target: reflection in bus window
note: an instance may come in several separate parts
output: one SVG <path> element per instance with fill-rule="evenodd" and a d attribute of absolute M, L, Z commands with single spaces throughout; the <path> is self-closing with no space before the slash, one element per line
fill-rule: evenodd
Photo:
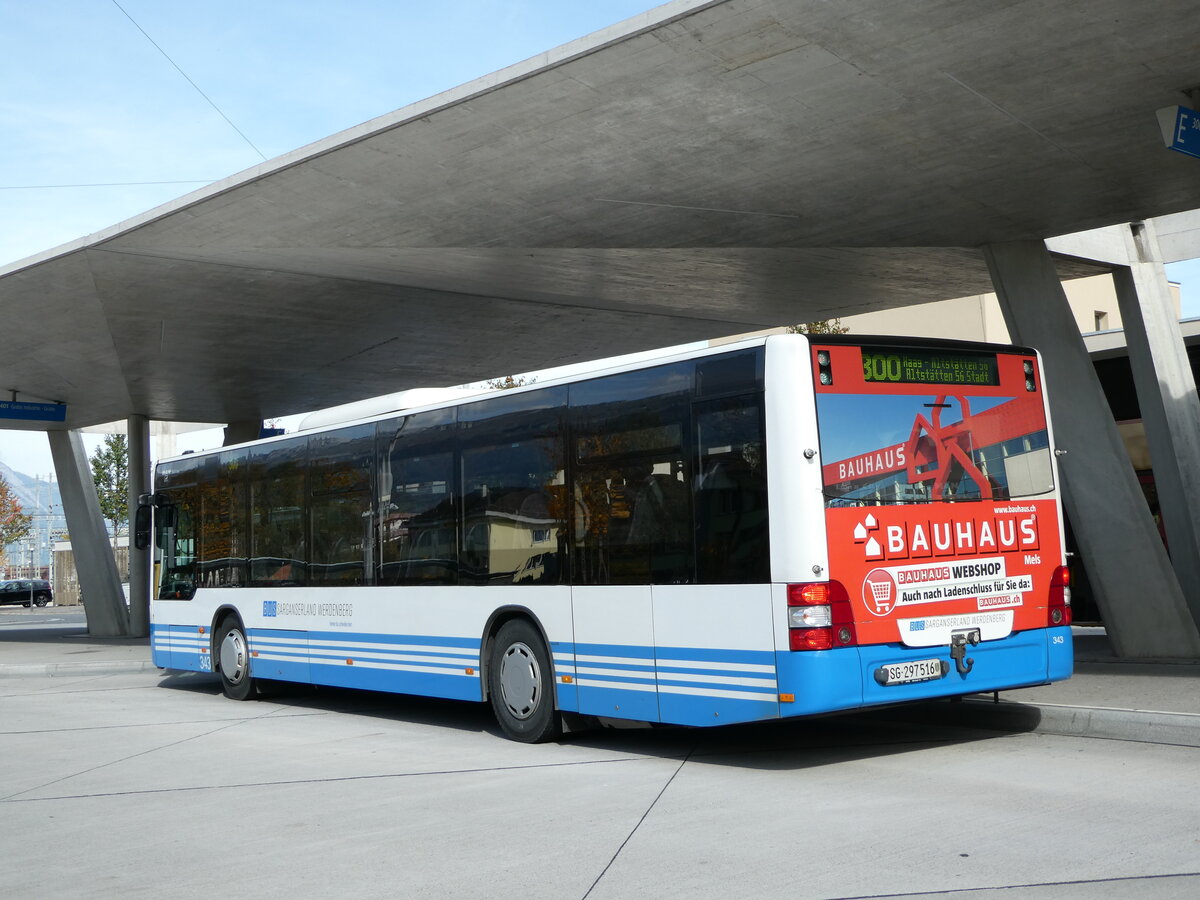
<path fill-rule="evenodd" d="M 312 436 L 308 442 L 308 469 L 310 490 L 309 517 L 312 546 L 309 562 L 309 584 L 370 584 L 373 567 L 370 551 L 372 543 L 371 500 L 371 473 L 374 455 L 375 427 L 367 425 Z"/>
<path fill-rule="evenodd" d="M 379 489 L 380 583 L 391 585 L 453 585 L 458 581 L 457 512 L 454 495 L 454 456 L 451 450 L 456 412 L 452 409 L 411 415 L 398 420 L 379 423 L 379 449 L 383 455 Z"/>
<path fill-rule="evenodd" d="M 696 412 L 698 464 L 695 503 L 698 581 L 706 583 L 768 582 L 769 556 L 766 465 L 762 428 L 762 411 L 752 398 L 735 398 Z"/>
<path fill-rule="evenodd" d="M 574 583 L 583 584 L 690 583 L 694 578 L 694 563 L 689 462 L 685 444 L 690 415 L 691 366 L 681 364 L 602 378 L 573 388 L 571 400 L 575 422 L 574 537 Z"/>
<path fill-rule="evenodd" d="M 567 389 L 560 387 L 515 394 L 502 392 L 459 409 L 463 509 L 460 583 L 481 585 L 558 584 L 564 577 L 562 566 L 566 536 L 565 440 L 561 427 L 567 401 Z"/>
<path fill-rule="evenodd" d="M 462 572 L 464 583 L 487 584 L 558 584 L 559 541 L 566 534 L 563 520 L 565 479 L 561 458 L 561 442 L 550 437 L 463 450 L 464 530 Z"/>
<path fill-rule="evenodd" d="M 262 586 L 305 584 L 307 579 L 307 559 L 303 510 L 305 501 L 305 442 L 271 443 L 254 450 L 250 458 L 251 488 L 250 509 L 251 539 L 251 585 Z"/>
<path fill-rule="evenodd" d="M 822 394 L 817 399 L 826 498 L 831 505 L 860 505 L 1017 498 L 1049 493 L 1054 488 L 1047 430 L 1041 396 L 1035 393 L 1014 397 L 978 396 L 966 394 Z"/>

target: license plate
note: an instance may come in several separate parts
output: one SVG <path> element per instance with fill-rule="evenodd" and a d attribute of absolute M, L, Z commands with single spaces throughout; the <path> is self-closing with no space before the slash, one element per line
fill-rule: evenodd
<path fill-rule="evenodd" d="M 875 672 L 875 680 L 882 686 L 920 682 L 940 679 L 949 671 L 949 665 L 942 660 L 934 659 L 926 659 L 880 666 Z"/>

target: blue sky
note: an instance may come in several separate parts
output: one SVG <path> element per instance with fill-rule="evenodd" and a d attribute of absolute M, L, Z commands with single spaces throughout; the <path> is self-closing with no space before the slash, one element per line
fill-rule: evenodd
<path fill-rule="evenodd" d="M 273 0 L 0 0 L 0 264 L 5 264 L 97 231 L 251 166 L 653 8 L 648 0 L 341 0 L 337 3 Z M 0 431 L 0 459 L 29 474 L 50 471 L 44 436 Z M 1171 267 L 1171 277 L 1184 283 L 1186 315 L 1200 315 L 1200 262 Z"/>
<path fill-rule="evenodd" d="M 340 0 L 336 3 L 295 0 L 83 0 L 0 0 L 0 266 L 105 228 L 261 162 L 533 56 L 658 6 L 653 0 Z M 0 460 L 32 475 L 53 471 L 46 440 L 41 433 L 0 431 Z"/>
<path fill-rule="evenodd" d="M 342 0 L 338 3 L 270 0 L 55 0 L 0 0 L 0 257 L 0 265 L 99 230 L 260 162 L 494 71 L 654 7 L 648 0 L 437 0 Z M 188 76 L 180 74 L 155 44 Z"/>

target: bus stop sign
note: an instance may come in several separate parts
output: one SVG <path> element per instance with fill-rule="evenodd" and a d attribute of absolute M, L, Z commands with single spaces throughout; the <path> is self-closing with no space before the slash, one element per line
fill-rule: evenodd
<path fill-rule="evenodd" d="M 1173 106 L 1159 109 L 1157 115 L 1165 144 L 1168 148 L 1193 157 L 1200 157 L 1200 114 L 1193 110 L 1182 106 Z"/>
<path fill-rule="evenodd" d="M 8 401 L 0 401 L 0 419 L 14 419 L 61 422 L 65 421 L 67 404 Z"/>

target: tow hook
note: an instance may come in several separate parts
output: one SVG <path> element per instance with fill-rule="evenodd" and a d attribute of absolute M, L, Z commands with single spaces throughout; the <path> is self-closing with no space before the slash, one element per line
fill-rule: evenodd
<path fill-rule="evenodd" d="M 966 658 L 966 649 L 968 645 L 975 646 L 980 643 L 981 637 L 979 629 L 971 629 L 953 632 L 951 636 L 950 655 L 955 662 L 957 672 L 961 675 L 965 675 L 971 672 L 974 664 L 974 658 Z"/>

